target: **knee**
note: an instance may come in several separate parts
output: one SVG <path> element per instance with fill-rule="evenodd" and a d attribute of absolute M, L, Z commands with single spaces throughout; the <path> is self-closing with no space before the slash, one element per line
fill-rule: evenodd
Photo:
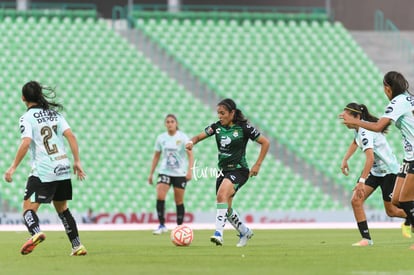
<path fill-rule="evenodd" d="M 362 199 L 354 198 L 354 196 L 351 200 L 351 204 L 353 208 L 360 207 L 363 205 L 363 201 Z"/>
<path fill-rule="evenodd" d="M 397 215 L 397 211 L 394 210 L 396 209 L 392 209 L 386 208 L 385 211 L 388 217 L 396 217 Z"/>

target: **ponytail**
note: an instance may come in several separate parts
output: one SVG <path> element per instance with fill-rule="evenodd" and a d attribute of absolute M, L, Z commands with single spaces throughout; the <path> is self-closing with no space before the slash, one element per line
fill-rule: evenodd
<path fill-rule="evenodd" d="M 30 81 L 23 86 L 22 90 L 22 94 L 26 101 L 35 103 L 44 110 L 53 109 L 51 110 L 59 111 L 63 110 L 63 106 L 60 104 L 53 101 L 49 101 L 48 99 L 52 99 L 56 97 L 56 94 L 53 88 L 41 86 L 38 82 L 34 81 Z M 44 90 L 49 92 L 46 94 L 43 92 Z"/>

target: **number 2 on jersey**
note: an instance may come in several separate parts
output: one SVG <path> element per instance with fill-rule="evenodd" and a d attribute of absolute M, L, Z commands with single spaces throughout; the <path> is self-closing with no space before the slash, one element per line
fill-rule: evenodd
<path fill-rule="evenodd" d="M 56 144 L 50 144 L 49 141 L 52 137 L 53 133 L 53 131 L 57 131 L 57 126 L 55 125 L 51 127 L 53 127 L 53 130 L 48 126 L 43 126 L 45 127 L 41 128 L 41 134 L 43 137 L 43 143 L 47 152 L 49 155 L 54 154 L 58 152 L 58 148 L 57 148 Z"/>

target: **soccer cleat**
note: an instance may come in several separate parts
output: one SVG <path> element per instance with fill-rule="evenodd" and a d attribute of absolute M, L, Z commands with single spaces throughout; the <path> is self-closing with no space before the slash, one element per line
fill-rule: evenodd
<path fill-rule="evenodd" d="M 21 253 L 22 255 L 26 255 L 32 252 L 37 245 L 45 240 L 46 237 L 44 233 L 40 232 L 34 235 L 25 242 L 21 249 Z"/>
<path fill-rule="evenodd" d="M 411 225 L 406 225 L 403 223 L 401 224 L 402 234 L 404 238 L 412 238 L 411 229 Z"/>
<path fill-rule="evenodd" d="M 222 234 L 218 231 L 215 231 L 214 235 L 210 237 L 210 241 L 214 243 L 218 246 L 222 246 L 224 241 L 223 240 Z"/>
<path fill-rule="evenodd" d="M 374 244 L 372 240 L 367 239 L 363 239 L 358 242 L 351 245 L 353 246 L 357 246 L 359 247 L 372 246 Z"/>
<path fill-rule="evenodd" d="M 160 234 L 164 233 L 168 232 L 168 228 L 164 225 L 159 225 L 159 227 L 155 230 L 153 232 L 154 235 L 162 235 Z"/>
<path fill-rule="evenodd" d="M 87 254 L 87 251 L 85 247 L 82 244 L 78 246 L 73 248 L 71 253 L 70 256 L 83 256 Z"/>
<path fill-rule="evenodd" d="M 245 234 L 241 234 L 240 232 L 239 237 L 240 237 L 239 241 L 236 246 L 239 247 L 243 247 L 247 245 L 247 241 L 252 238 L 253 234 L 254 235 L 252 230 L 250 229 L 249 228 Z"/>

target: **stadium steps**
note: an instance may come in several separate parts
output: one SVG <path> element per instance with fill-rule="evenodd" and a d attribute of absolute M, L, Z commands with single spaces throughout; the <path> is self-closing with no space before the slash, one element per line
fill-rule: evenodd
<path fill-rule="evenodd" d="M 0 97 L 6 99 L 6 104 L 2 104 L 2 113 L 10 114 L 0 127 L 2 134 L 2 158 L 0 162 L 0 169 L 4 172 L 13 158 L 18 144 L 19 136 L 17 121 L 25 109 L 19 95 L 22 85 L 29 80 L 35 79 L 46 85 L 56 85 L 58 99 L 66 108 L 65 115 L 78 138 L 84 166 L 88 176 L 85 182 L 74 181 L 74 199 L 70 204 L 72 211 L 83 212 L 92 207 L 95 212 L 152 212 L 155 208 L 155 189 L 146 183 L 156 135 L 166 130 L 163 124 L 165 114 L 171 112 L 177 114 L 182 129 L 190 135 L 197 133 L 216 117 L 214 111 L 159 69 L 139 51 L 108 27 L 106 22 L 92 18 L 75 18 L 63 16 L 41 17 L 7 16 L 0 20 L 0 44 L 5 54 L 0 57 L 0 65 L 8 69 L 0 71 L 1 86 Z M 331 201 L 327 203 L 322 192 L 275 159 L 269 157 L 263 165 L 261 174 L 266 180 L 266 193 L 293 191 L 285 199 L 293 199 L 298 189 L 289 188 L 293 185 L 298 188 L 306 186 L 305 190 L 314 194 L 316 204 L 296 206 L 297 210 L 307 206 L 313 209 L 336 209 L 344 207 Z M 191 181 L 186 196 L 192 211 L 211 211 L 214 206 L 214 177 Z M 14 183 L 2 185 L 2 197 L 10 203 L 10 207 L 20 210 L 23 186 L 26 180 L 29 169 L 26 158 L 14 176 Z M 209 139 L 195 149 L 201 167 L 215 167 L 217 161 L 214 139 Z M 257 203 L 251 196 L 239 201 L 246 210 L 254 206 L 259 210 L 288 209 L 289 205 L 278 205 L 278 201 L 269 202 L 269 196 L 262 199 L 268 203 Z M 250 192 L 244 191 L 245 195 L 263 192 L 262 178 L 258 178 L 256 184 L 254 179 L 246 188 L 252 188 Z M 249 159 L 256 158 L 259 149 L 258 145 L 251 145 L 247 155 Z M 172 199 L 168 199 L 167 211 L 176 211 Z M 40 211 L 53 211 L 52 207 L 43 207 Z"/>
<path fill-rule="evenodd" d="M 406 77 L 410 84 L 414 85 L 414 66 L 406 57 L 406 55 L 411 53 L 404 53 L 400 51 L 397 44 L 403 38 L 410 42 L 414 45 L 414 32 L 410 32 L 406 31 L 397 33 L 392 33 L 372 31 L 350 31 L 353 37 L 364 50 L 374 63 L 376 64 L 383 74 L 393 70 L 400 71 Z"/>
<path fill-rule="evenodd" d="M 133 44 L 149 58 L 155 64 L 162 70 L 164 70 L 167 74 L 189 90 L 194 96 L 198 98 L 207 105 L 214 109 L 221 98 L 218 94 L 213 91 L 201 82 L 199 78 L 193 76 L 191 69 L 184 64 L 185 60 L 179 60 L 172 58 L 163 50 L 163 47 L 152 41 L 138 29 L 123 29 L 118 31 L 120 34 Z M 270 152 L 277 159 L 278 159 L 291 168 L 297 174 L 301 176 L 331 196 L 334 200 L 342 202 L 344 205 L 348 204 L 348 196 L 343 196 L 348 192 L 337 185 L 332 185 L 330 180 L 312 166 L 304 162 L 284 146 L 279 143 L 278 140 L 269 135 L 264 130 L 260 129 L 264 135 L 269 138 L 272 145 Z"/>

